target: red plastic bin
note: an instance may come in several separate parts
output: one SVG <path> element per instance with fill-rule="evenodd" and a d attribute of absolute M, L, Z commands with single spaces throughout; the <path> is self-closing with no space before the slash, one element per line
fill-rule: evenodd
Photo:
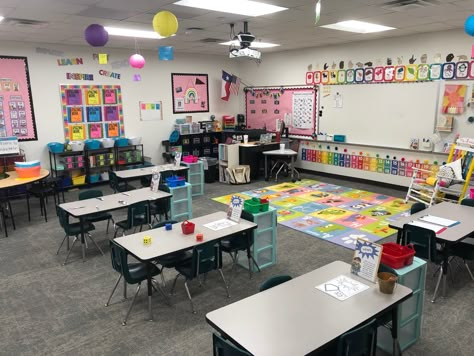
<path fill-rule="evenodd" d="M 403 246 L 393 242 L 390 242 L 382 244 L 383 248 L 381 260 L 381 263 L 395 269 L 398 269 L 412 264 L 415 253 L 414 247 L 410 244 L 406 246 Z"/>
<path fill-rule="evenodd" d="M 183 234 L 190 234 L 194 233 L 195 228 L 195 224 L 187 220 L 186 220 L 182 222 L 181 226 Z"/>

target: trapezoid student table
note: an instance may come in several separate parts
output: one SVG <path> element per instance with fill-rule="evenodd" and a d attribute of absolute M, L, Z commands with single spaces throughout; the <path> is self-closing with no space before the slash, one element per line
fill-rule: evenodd
<path fill-rule="evenodd" d="M 227 218 L 227 212 L 217 212 L 189 220 L 195 224 L 195 233 L 186 235 L 182 233 L 181 227 L 177 224 L 174 225 L 172 230 L 165 230 L 165 227 L 145 231 L 121 237 L 113 240 L 121 246 L 131 255 L 137 259 L 147 264 L 147 278 L 149 321 L 153 320 L 152 308 L 151 305 L 152 287 L 151 282 L 152 278 L 149 267 L 152 262 L 160 257 L 171 253 L 188 250 L 203 243 L 215 240 L 215 241 L 251 230 L 258 226 L 254 223 L 241 218 L 238 224 L 215 231 L 204 226 L 206 224 Z M 145 245 L 143 242 L 143 236 L 150 236 L 152 240 L 151 244 Z M 203 241 L 197 241 L 195 235 L 199 232 L 203 233 L 204 237 Z"/>
<path fill-rule="evenodd" d="M 154 192 L 148 187 L 119 193 L 107 195 L 101 197 L 82 200 L 60 204 L 59 207 L 68 213 L 69 215 L 79 219 L 81 224 L 81 233 L 82 259 L 84 263 L 85 257 L 85 245 L 84 230 L 83 230 L 85 219 L 88 215 L 99 212 L 103 212 L 126 208 L 132 204 L 147 201 L 153 201 L 166 198 L 172 196 L 169 193 L 161 191 Z"/>
<path fill-rule="evenodd" d="M 31 183 L 42 180 L 48 177 L 50 173 L 49 170 L 44 169 L 40 169 L 40 173 L 37 177 L 25 178 L 19 178 L 16 171 L 11 171 L 5 172 L 6 178 L 0 180 L 0 191 L 2 190 L 14 188 Z M 12 222 L 15 229 L 14 219 L 12 213 Z M 8 236 L 6 226 L 5 227 L 5 234 L 7 238 Z"/>
<path fill-rule="evenodd" d="M 350 264 L 340 261 L 336 261 L 272 288 L 208 313 L 205 318 L 211 326 L 225 337 L 254 355 L 263 356 L 300 356 L 323 350 L 329 344 L 343 334 L 379 316 L 392 312 L 392 324 L 397 325 L 398 305 L 412 295 L 412 290 L 399 284 L 392 294 L 381 294 L 378 285 L 350 273 Z M 369 288 L 343 301 L 337 299 L 315 288 L 341 274 L 369 286 Z M 400 353 L 397 328 L 392 328 L 394 355 Z"/>
<path fill-rule="evenodd" d="M 294 163 L 295 163 L 298 152 L 290 149 L 286 149 L 282 150 L 281 149 L 277 150 L 274 150 L 262 152 L 265 157 L 265 180 L 268 181 L 272 174 L 273 169 L 276 168 L 277 163 L 280 162 L 282 165 L 277 172 L 275 176 L 276 182 L 279 173 L 283 167 L 287 166 L 291 173 L 291 178 L 292 182 L 296 181 L 294 174 L 296 173 L 298 175 L 298 179 L 300 181 L 299 174 L 294 167 Z M 271 169 L 270 174 L 268 174 L 268 156 L 273 157 L 277 157 L 278 161 Z M 290 159 L 290 162 L 283 161 L 283 158 Z"/>

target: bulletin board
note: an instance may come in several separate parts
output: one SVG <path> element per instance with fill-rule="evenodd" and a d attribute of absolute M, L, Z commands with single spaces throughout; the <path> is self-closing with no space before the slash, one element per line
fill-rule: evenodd
<path fill-rule="evenodd" d="M 114 137 L 119 137 L 124 135 L 124 127 L 121 89 L 120 85 L 60 85 L 64 132 L 65 139 L 70 140 L 96 139 Z"/>
<path fill-rule="evenodd" d="M 318 101 L 317 88 L 313 86 L 283 86 L 279 87 L 246 87 L 244 90 L 246 94 L 245 99 L 246 106 L 247 128 L 252 129 L 260 129 L 265 127 L 267 131 L 274 132 L 278 131 L 277 122 L 280 120 L 285 122 L 285 126 L 289 128 L 289 134 L 293 137 L 310 138 L 317 130 L 318 122 L 317 118 L 318 110 Z"/>
<path fill-rule="evenodd" d="M 172 84 L 173 114 L 182 113 L 209 112 L 209 101 L 208 78 L 208 74 L 171 73 Z"/>
<path fill-rule="evenodd" d="M 0 56 L 0 137 L 16 136 L 19 141 L 29 141 L 38 140 L 37 135 L 30 82 L 27 57 Z"/>

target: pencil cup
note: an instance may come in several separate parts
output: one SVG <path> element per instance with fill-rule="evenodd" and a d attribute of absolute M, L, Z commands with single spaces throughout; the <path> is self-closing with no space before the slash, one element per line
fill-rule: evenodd
<path fill-rule="evenodd" d="M 385 294 L 393 294 L 394 289 L 397 281 L 397 276 L 391 273 L 387 272 L 379 272 L 378 275 L 379 288 L 380 292 L 384 293 Z"/>
<path fill-rule="evenodd" d="M 172 230 L 172 224 L 170 223 L 166 223 L 165 226 L 165 230 Z"/>

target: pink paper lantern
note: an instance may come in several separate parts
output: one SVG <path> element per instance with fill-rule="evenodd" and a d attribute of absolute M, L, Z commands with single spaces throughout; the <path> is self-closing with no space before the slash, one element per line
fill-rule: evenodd
<path fill-rule="evenodd" d="M 145 60 L 143 56 L 139 54 L 133 54 L 129 59 L 129 64 L 134 68 L 139 69 L 143 68 L 145 64 Z"/>

